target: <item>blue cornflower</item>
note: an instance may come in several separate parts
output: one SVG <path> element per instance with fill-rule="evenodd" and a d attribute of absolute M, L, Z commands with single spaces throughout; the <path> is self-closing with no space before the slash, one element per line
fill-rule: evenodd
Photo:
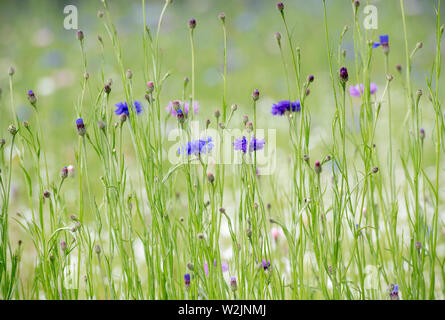
<path fill-rule="evenodd" d="M 128 117 L 129 115 L 129 111 L 128 107 L 127 102 L 120 102 L 114 105 L 118 108 L 115 110 L 115 114 L 117 115 L 126 114 Z M 134 105 L 135 107 L 134 109 L 136 112 L 138 114 L 142 112 L 142 106 L 140 102 L 136 101 L 134 101 Z"/>
<path fill-rule="evenodd" d="M 188 288 L 190 285 L 190 275 L 191 274 L 187 273 L 184 275 L 184 279 L 186 288 Z"/>
<path fill-rule="evenodd" d="M 299 112 L 301 109 L 301 105 L 299 100 L 295 101 L 296 102 L 291 102 L 288 100 L 282 100 L 284 101 L 280 101 L 277 103 L 272 105 L 272 107 L 271 111 L 272 115 L 277 115 L 281 116 L 288 112 L 292 111 L 293 112 Z"/>
<path fill-rule="evenodd" d="M 76 122 L 78 133 L 80 136 L 84 136 L 86 132 L 85 126 L 82 118 L 80 118 L 76 120 Z"/>
<path fill-rule="evenodd" d="M 258 139 L 253 136 L 249 144 L 249 152 L 250 152 L 263 149 L 265 143 L 264 139 Z M 243 137 L 239 139 L 235 139 L 234 143 L 233 144 L 235 150 L 239 150 L 246 154 L 247 150 L 247 146 L 248 146 L 247 140 L 245 136 L 243 136 Z"/>
<path fill-rule="evenodd" d="M 382 46 L 382 48 L 385 53 L 389 52 L 389 36 L 387 35 L 380 35 L 379 38 L 380 38 L 380 42 L 374 42 L 373 44 L 373 48 L 378 48 L 376 47 Z"/>
<path fill-rule="evenodd" d="M 393 300 L 399 300 L 399 286 L 394 284 L 390 286 L 390 299 Z"/>
<path fill-rule="evenodd" d="M 188 156 L 192 155 L 193 154 L 198 156 L 198 155 L 206 153 L 209 153 L 214 146 L 212 142 L 212 138 L 208 137 L 207 139 L 202 139 L 190 141 L 184 146 L 178 148 L 178 154 L 184 153 Z"/>

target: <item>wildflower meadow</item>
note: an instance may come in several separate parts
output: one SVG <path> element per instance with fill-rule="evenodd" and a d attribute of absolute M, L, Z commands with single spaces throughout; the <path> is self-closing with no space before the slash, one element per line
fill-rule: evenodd
<path fill-rule="evenodd" d="M 112 0 L 80 1 L 1 1 L 0 6 L 0 186 L 0 299 L 7 300 L 427 300 L 445 299 L 445 129 L 443 64 L 445 49 L 442 0 L 414 0 L 289 0 L 281 2 L 266 0 Z"/>

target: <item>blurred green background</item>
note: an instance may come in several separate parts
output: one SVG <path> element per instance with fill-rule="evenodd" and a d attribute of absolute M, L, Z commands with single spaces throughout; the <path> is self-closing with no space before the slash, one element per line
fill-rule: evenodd
<path fill-rule="evenodd" d="M 74 148 L 76 137 L 74 104 L 79 95 L 83 75 L 79 42 L 76 38 L 76 30 L 65 30 L 63 24 L 65 18 L 64 7 L 70 3 L 78 8 L 78 27 L 84 31 L 91 91 L 86 98 L 86 108 L 91 107 L 97 92 L 104 86 L 100 77 L 101 59 L 97 36 L 101 34 L 105 47 L 105 77 L 114 79 L 111 104 L 124 100 L 123 92 L 113 48 L 96 11 L 103 9 L 101 1 L 29 1 L 0 1 L 0 87 L 3 91 L 0 103 L 1 112 L 0 123 L 2 136 L 7 134 L 6 128 L 11 122 L 7 69 L 11 65 L 15 67 L 14 84 L 15 106 L 21 120 L 28 120 L 33 115 L 25 94 L 32 88 L 39 99 L 38 106 L 41 111 L 51 176 L 56 178 L 61 167 L 74 162 Z M 287 139 L 283 138 L 287 133 L 286 119 L 273 118 L 270 114 L 271 103 L 288 98 L 282 63 L 274 34 L 277 30 L 283 34 L 283 48 L 290 64 L 288 45 L 284 38 L 284 28 L 274 0 L 173 0 L 167 11 L 162 25 L 160 45 L 162 50 L 163 72 L 172 72 L 163 90 L 161 105 L 167 105 L 170 100 L 181 99 L 183 79 L 191 74 L 188 20 L 193 17 L 198 21 L 195 34 L 197 69 L 196 98 L 200 104 L 200 119 L 212 118 L 213 110 L 222 108 L 223 35 L 218 13 L 225 12 L 228 31 L 228 104 L 237 103 L 239 107 L 235 119 L 240 125 L 242 115 L 251 113 L 251 91 L 256 88 L 262 92 L 259 107 L 259 128 L 278 128 L 278 147 L 286 153 Z M 285 11 L 292 37 L 301 50 L 303 77 L 312 74 L 316 77 L 307 103 L 312 115 L 311 147 L 315 156 L 325 155 L 324 146 L 331 138 L 330 126 L 335 108 L 330 82 L 324 29 L 322 0 L 285 0 Z M 144 29 L 141 6 L 143 2 L 138 0 L 125 1 L 109 0 L 109 7 L 121 41 L 125 67 L 134 71 L 135 98 L 145 103 L 144 96 L 142 33 Z M 378 29 L 368 31 L 368 38 L 378 41 L 378 34 L 389 34 L 391 50 L 389 66 L 395 77 L 393 111 L 394 119 L 404 119 L 407 108 L 402 97 L 402 83 L 394 68 L 396 64 L 404 64 L 404 43 L 399 1 L 363 1 L 359 10 L 361 25 L 364 18 L 364 3 L 375 5 L 378 10 Z M 425 81 L 434 59 L 434 11 L 430 1 L 405 0 L 410 51 L 419 40 L 425 44 L 413 61 L 413 90 L 420 88 L 427 92 Z M 351 0 L 327 0 L 330 40 L 331 47 L 336 53 L 339 36 L 345 25 L 352 25 L 353 15 Z M 381 95 L 385 83 L 384 57 L 380 49 L 375 51 L 371 79 L 378 84 Z M 350 84 L 358 83 L 355 77 L 352 31 L 345 34 L 343 48 L 347 50 L 345 64 L 350 70 Z M 155 30 L 164 0 L 146 0 L 147 25 Z M 431 118 L 433 109 L 426 104 L 422 114 L 426 120 Z M 396 140 L 407 132 L 402 129 L 394 132 Z M 384 142 L 386 133 L 383 129 L 377 138 Z M 384 111 L 380 126 L 386 128 Z M 351 100 L 355 107 L 359 108 L 357 100 Z M 431 132 L 425 123 L 427 134 Z"/>

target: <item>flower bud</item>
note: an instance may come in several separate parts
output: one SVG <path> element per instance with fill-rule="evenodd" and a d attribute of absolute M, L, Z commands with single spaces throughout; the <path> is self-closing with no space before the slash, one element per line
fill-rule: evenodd
<path fill-rule="evenodd" d="M 68 174 L 68 170 L 67 167 L 63 167 L 60 173 L 61 178 L 63 179 L 67 178 Z"/>
<path fill-rule="evenodd" d="M 75 169 L 74 166 L 70 165 L 67 167 L 68 172 L 68 176 L 70 177 L 74 177 L 75 173 Z"/>
<path fill-rule="evenodd" d="M 132 79 L 133 75 L 132 71 L 129 69 L 126 71 L 126 78 L 128 79 Z"/>
<path fill-rule="evenodd" d="M 347 82 L 349 78 L 347 69 L 346 67 L 342 67 L 340 70 L 339 75 L 340 80 L 343 84 Z"/>
<path fill-rule="evenodd" d="M 322 170 L 322 167 L 320 161 L 317 160 L 315 163 L 314 167 L 314 171 L 318 174 L 320 174 Z"/>
<path fill-rule="evenodd" d="M 277 9 L 280 10 L 278 11 L 282 13 L 284 10 L 284 6 L 283 2 L 278 2 L 277 5 Z"/>
<path fill-rule="evenodd" d="M 196 20 L 193 18 L 189 20 L 189 28 L 193 30 L 194 28 L 195 30 L 196 24 Z"/>
<path fill-rule="evenodd" d="M 154 82 L 152 81 L 148 81 L 147 84 L 147 91 L 150 95 L 154 90 Z"/>
<path fill-rule="evenodd" d="M 253 101 L 257 101 L 259 98 L 260 93 L 258 89 L 255 89 L 252 94 L 252 97 Z"/>
<path fill-rule="evenodd" d="M 12 124 L 10 126 L 9 124 L 8 130 L 10 134 L 14 136 L 17 132 L 18 131 L 16 127 Z"/>
<path fill-rule="evenodd" d="M 77 33 L 77 38 L 79 41 L 83 41 L 84 37 L 84 34 L 82 30 L 78 30 Z"/>

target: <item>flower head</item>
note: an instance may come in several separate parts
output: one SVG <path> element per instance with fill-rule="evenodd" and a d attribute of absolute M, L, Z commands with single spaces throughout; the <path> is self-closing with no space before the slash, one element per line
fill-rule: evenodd
<path fill-rule="evenodd" d="M 343 84 L 347 82 L 349 78 L 348 72 L 346 67 L 342 67 L 339 72 L 339 76 L 340 80 Z"/>
<path fill-rule="evenodd" d="M 250 152 L 263 149 L 265 143 L 264 139 L 258 139 L 254 137 L 253 135 L 248 145 L 245 135 L 243 137 L 239 139 L 235 139 L 234 143 L 233 144 L 235 150 L 239 150 L 246 154 L 247 150 L 247 146 L 249 145 L 249 152 Z"/>
<path fill-rule="evenodd" d="M 383 51 L 386 53 L 390 52 L 389 51 L 389 36 L 387 35 L 380 35 L 379 38 L 380 38 L 380 42 L 374 42 L 373 44 L 373 48 L 378 48 L 376 47 L 382 46 Z"/>
<path fill-rule="evenodd" d="M 37 101 L 37 99 L 33 91 L 31 90 L 29 90 L 27 95 L 28 97 L 28 99 L 31 104 L 31 105 L 35 106 L 35 105 Z"/>
<path fill-rule="evenodd" d="M 199 156 L 197 155 L 208 153 L 211 151 L 214 146 L 211 136 L 206 139 L 202 139 L 190 141 L 184 146 L 179 147 L 178 149 L 178 153 L 181 154 L 185 154 L 189 156 L 193 154 Z"/>
<path fill-rule="evenodd" d="M 128 102 L 120 102 L 114 105 L 118 108 L 115 110 L 115 114 L 119 116 L 123 114 L 127 114 L 125 115 L 129 116 L 129 109 L 127 103 Z M 138 114 L 142 112 L 142 106 L 140 102 L 136 101 L 134 101 L 134 105 L 133 110 Z"/>
<path fill-rule="evenodd" d="M 186 288 L 189 288 L 190 284 L 190 275 L 191 274 L 187 273 L 184 275 L 184 279 Z"/>
<path fill-rule="evenodd" d="M 232 276 L 230 282 L 230 286 L 232 291 L 236 291 L 237 289 L 237 281 L 235 276 Z"/>
<path fill-rule="evenodd" d="M 84 136 L 86 132 L 85 126 L 82 118 L 80 118 L 76 120 L 76 122 L 78 133 L 80 136 Z"/>
<path fill-rule="evenodd" d="M 363 94 L 364 90 L 364 85 L 362 84 L 358 84 L 354 86 L 352 84 L 349 88 L 349 93 L 351 97 L 359 97 Z M 371 81 L 370 88 L 370 93 L 373 94 L 377 92 L 378 88 L 376 84 L 372 82 Z"/>
<path fill-rule="evenodd" d="M 171 113 L 174 117 L 178 116 L 177 111 L 175 108 L 174 103 L 173 101 L 170 101 L 166 108 L 166 111 Z M 188 116 L 190 107 L 189 109 L 190 104 L 189 102 L 185 102 L 181 105 L 183 105 L 183 108 L 178 110 L 186 114 L 184 115 Z M 197 114 L 199 109 L 199 103 L 196 101 L 194 101 L 193 106 L 194 114 Z M 180 105 L 182 104 L 180 103 L 179 103 Z"/>
<path fill-rule="evenodd" d="M 264 258 L 262 261 L 262 266 L 264 270 L 270 270 L 271 266 L 270 262 L 268 259 L 267 262 Z"/>
<path fill-rule="evenodd" d="M 276 103 L 272 105 L 271 113 L 274 115 L 282 116 L 283 115 L 287 112 L 300 112 L 301 110 L 301 105 L 299 100 L 295 101 L 296 102 L 291 102 L 288 100 L 284 100 Z"/>
<path fill-rule="evenodd" d="M 399 295 L 399 286 L 394 284 L 393 283 L 390 287 L 390 299 L 393 300 L 398 300 L 400 299 L 398 293 Z"/>

